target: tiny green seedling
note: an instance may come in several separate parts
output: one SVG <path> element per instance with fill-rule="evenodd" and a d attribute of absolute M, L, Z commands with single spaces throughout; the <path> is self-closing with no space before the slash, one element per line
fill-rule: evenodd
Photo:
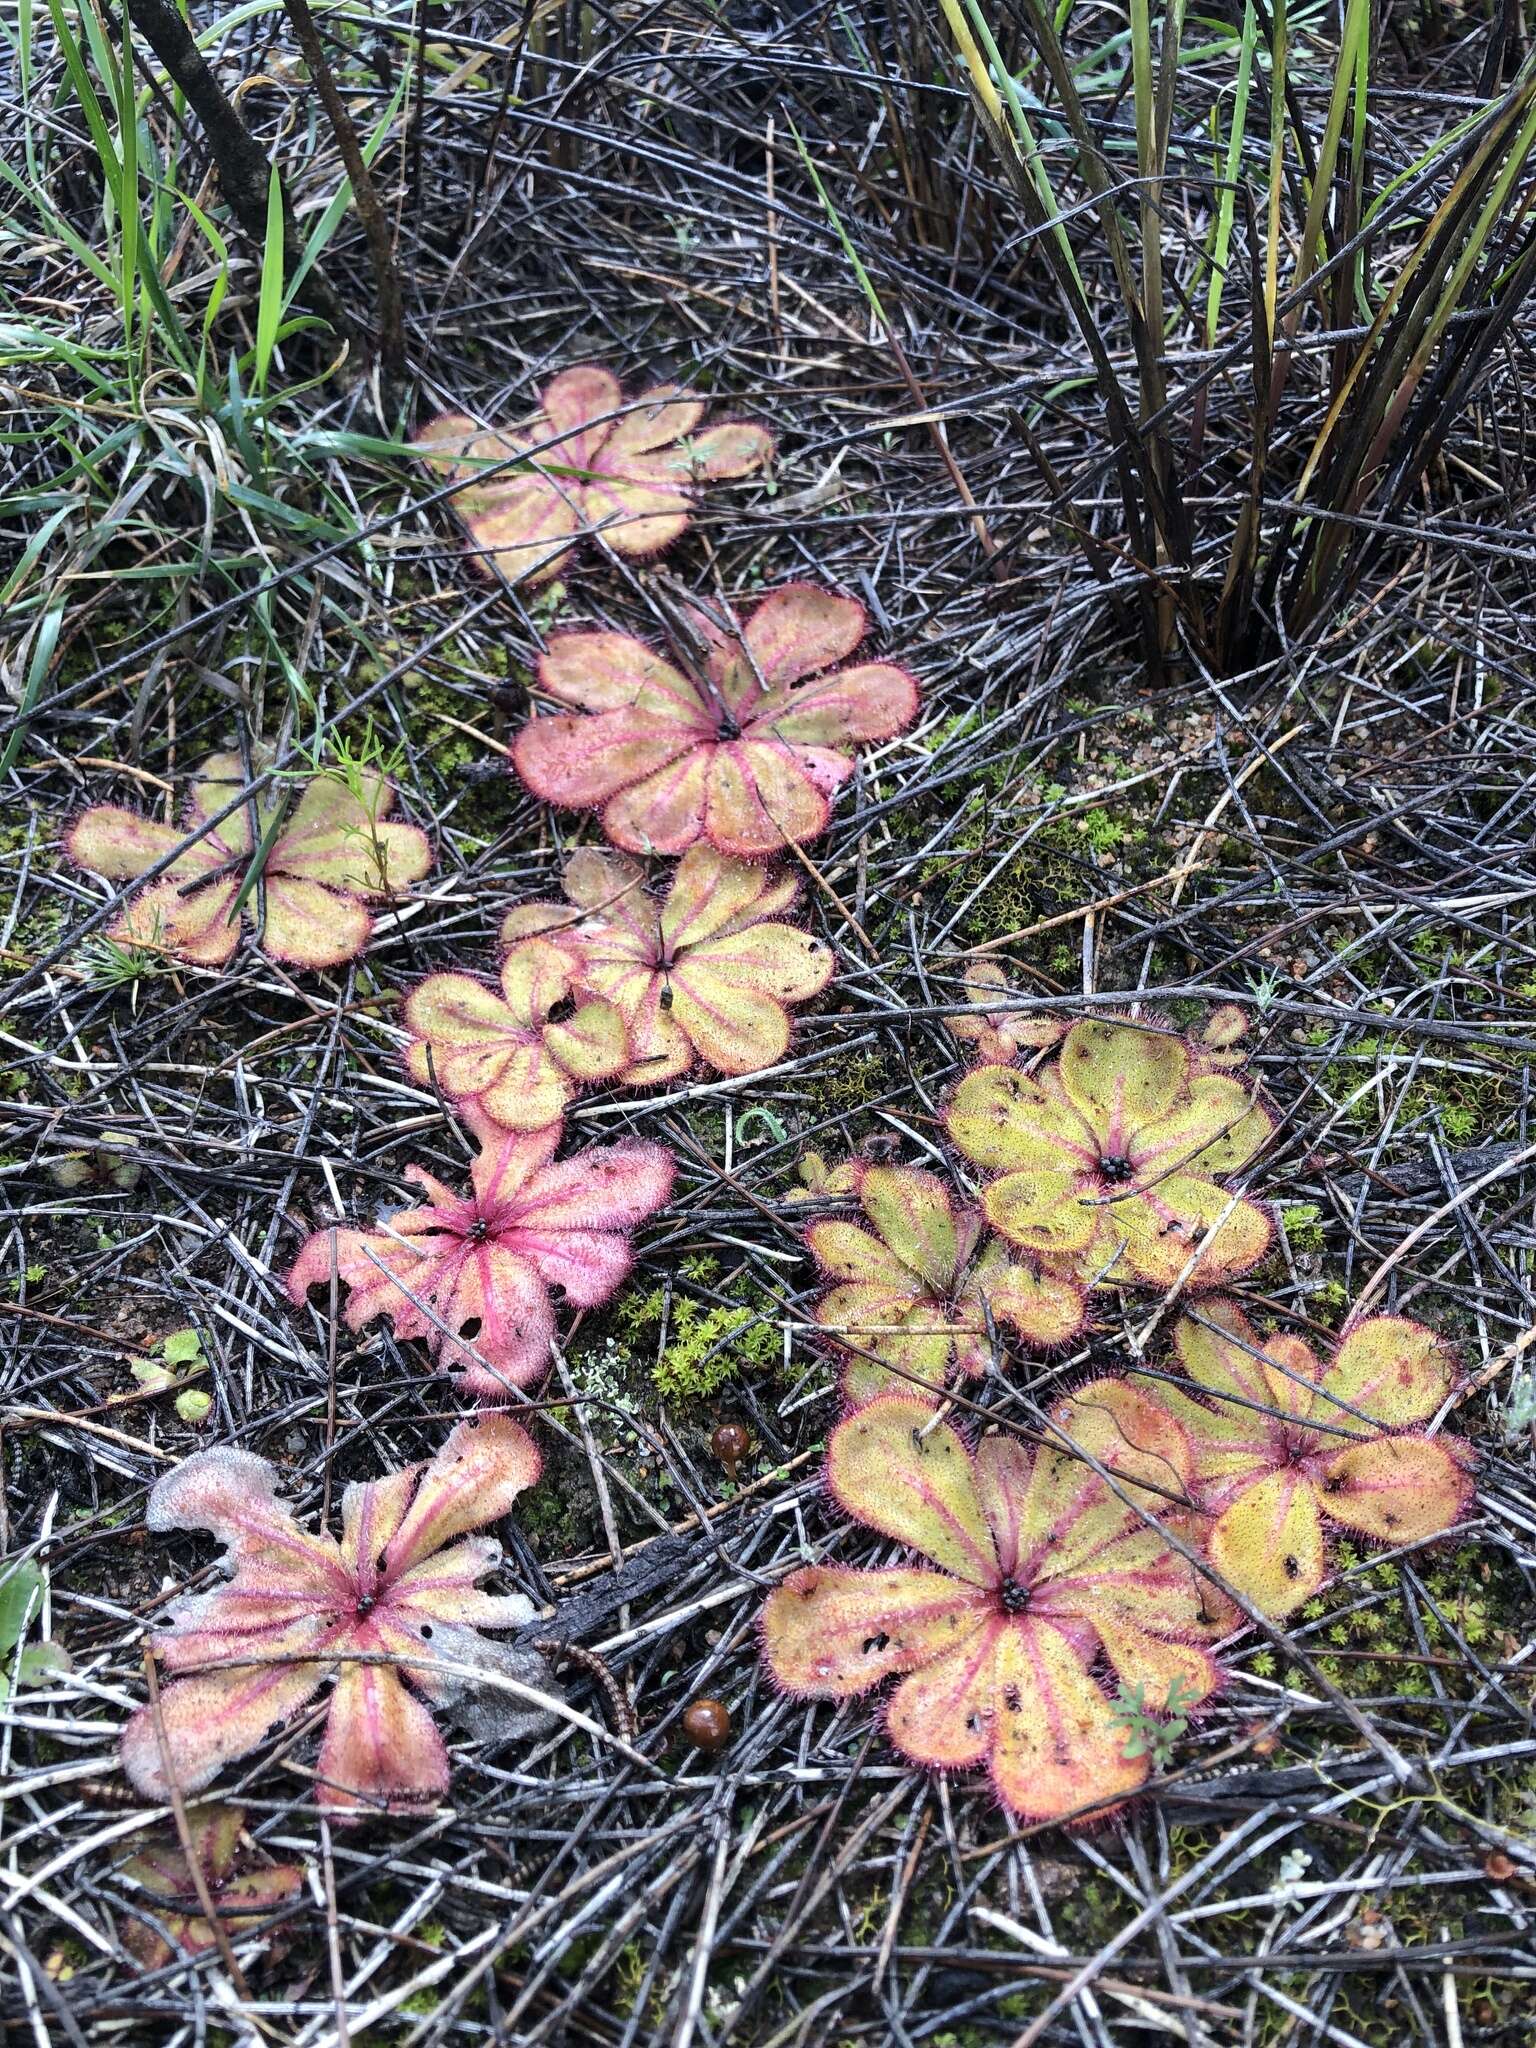
<path fill-rule="evenodd" d="M 773 1111 L 762 1105 L 752 1105 L 738 1115 L 735 1121 L 735 1136 L 739 1144 L 753 1143 L 748 1136 L 755 1123 L 761 1122 L 769 1138 L 777 1145 L 787 1142 L 788 1133 L 784 1120 Z"/>
<path fill-rule="evenodd" d="M 154 1395 L 176 1390 L 175 1409 L 181 1420 L 195 1427 L 206 1420 L 212 1409 L 212 1396 L 188 1383 L 206 1374 L 209 1368 L 197 1330 L 186 1328 L 167 1334 L 155 1355 L 131 1362 L 130 1369 L 138 1385 L 138 1395 Z M 134 1395 L 126 1394 L 112 1397 L 117 1400 L 134 1399 Z"/>
<path fill-rule="evenodd" d="M 1171 1763 L 1176 1743 L 1189 1730 L 1189 1711 L 1202 1696 L 1195 1689 L 1188 1689 L 1177 1674 L 1171 1679 L 1162 1705 L 1148 1708 L 1142 1681 L 1123 1688 L 1110 1712 L 1125 1733 L 1124 1755 L 1128 1761 L 1148 1756 L 1153 1768 L 1162 1773 Z"/>
<path fill-rule="evenodd" d="M 35 1562 L 23 1559 L 0 1573 L 0 1704 L 6 1700 L 13 1686 L 18 1688 L 45 1683 L 53 1674 L 70 1669 L 70 1659 L 61 1646 L 46 1639 L 29 1645 L 25 1641 L 26 1634 L 42 1610 L 45 1577 Z"/>

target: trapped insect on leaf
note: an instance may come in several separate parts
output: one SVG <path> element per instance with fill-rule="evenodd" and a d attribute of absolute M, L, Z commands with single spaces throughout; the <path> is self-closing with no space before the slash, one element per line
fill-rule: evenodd
<path fill-rule="evenodd" d="M 427 1203 L 382 1218 L 377 1229 L 322 1228 L 308 1239 L 289 1274 L 288 1295 L 299 1306 L 311 1287 L 329 1287 L 333 1270 L 346 1293 L 345 1323 L 354 1330 L 386 1315 L 400 1340 L 423 1339 L 439 1368 L 459 1374 L 464 1392 L 493 1402 L 540 1379 L 548 1368 L 555 1329 L 554 1289 L 576 1308 L 594 1307 L 615 1293 L 634 1262 L 629 1233 L 670 1196 L 675 1167 L 673 1154 L 654 1142 L 626 1141 L 554 1160 L 561 1134 L 558 1124 L 517 1136 L 481 1124 L 469 1196 L 460 1196 L 419 1165 L 407 1168 L 405 1177 L 425 1192 Z"/>
<path fill-rule="evenodd" d="M 848 1354 L 843 1376 L 844 1397 L 856 1404 L 915 1382 L 939 1391 L 955 1373 L 973 1376 L 986 1372 L 994 1351 L 988 1325 L 1008 1327 L 1032 1349 L 1050 1350 L 1069 1341 L 1084 1325 L 1084 1292 L 1080 1285 L 1018 1258 L 1000 1241 L 988 1238 L 980 1212 L 955 1202 L 943 1178 L 922 1168 L 861 1166 L 856 1177 L 858 1198 L 867 1225 L 834 1218 L 815 1221 L 806 1230 L 806 1245 L 825 1276 L 836 1283 L 817 1305 L 816 1322 Z"/>
<path fill-rule="evenodd" d="M 827 1483 L 835 1499 L 853 1518 L 926 1556 L 933 1564 L 869 1569 L 812 1565 L 791 1574 L 767 1599 L 760 1622 L 768 1669 L 788 1692 L 808 1697 L 848 1699 L 900 1674 L 884 1718 L 889 1739 L 913 1761 L 941 1770 L 986 1766 L 999 1797 L 1015 1815 L 1034 1820 L 1061 1820 L 1114 1807 L 1148 1777 L 1147 1756 L 1126 1756 L 1122 1724 L 1095 1670 L 1101 1657 L 1124 1687 L 1141 1683 L 1149 1697 L 1166 1697 L 1176 1680 L 1189 1703 L 1206 1698 L 1220 1682 L 1219 1668 L 1195 1639 L 1204 1627 L 1197 1571 L 1081 1463 L 989 1434 L 974 1451 L 918 1397 L 884 1394 L 840 1423 L 828 1443 Z"/>
<path fill-rule="evenodd" d="M 604 368 L 585 364 L 562 372 L 541 390 L 539 411 L 515 430 L 483 428 L 462 414 L 448 413 L 430 422 L 414 437 L 417 452 L 439 475 L 462 484 L 451 500 L 480 560 L 514 582 L 543 583 L 564 567 L 575 543 L 591 535 L 619 556 L 642 557 L 663 550 L 686 529 L 698 490 L 709 482 L 746 476 L 760 468 L 772 454 L 773 440 L 765 428 L 749 422 L 726 421 L 700 431 L 706 404 L 667 384 L 626 400 L 618 379 Z"/>
<path fill-rule="evenodd" d="M 514 765 L 531 792 L 554 805 L 598 810 L 609 841 L 628 852 L 677 854 L 705 839 L 720 852 L 751 860 L 816 838 L 827 826 L 832 798 L 853 773 L 856 746 L 903 732 L 916 716 L 919 690 L 908 671 L 879 661 L 841 668 L 865 636 L 865 613 L 860 603 L 809 584 L 790 584 L 765 597 L 743 625 L 719 623 L 699 610 L 689 615 L 704 657 L 684 670 L 631 636 L 607 631 L 556 634 L 539 663 L 538 688 L 566 710 L 535 718 L 515 740 Z"/>
<path fill-rule="evenodd" d="M 468 1534 L 505 1514 L 540 1472 L 540 1456 L 525 1430 L 503 1413 L 459 1424 L 432 1460 L 345 1490 L 341 1538 L 303 1531 L 276 1496 L 277 1474 L 267 1461 L 230 1447 L 201 1452 L 163 1475 L 149 1498 L 150 1530 L 204 1529 L 225 1545 L 227 1582 L 172 1602 L 169 1627 L 151 1637 L 151 1651 L 174 1681 L 131 1718 L 120 1741 L 124 1770 L 144 1797 L 165 1800 L 173 1780 L 184 1794 L 196 1792 L 292 1718 L 333 1678 L 316 1772 L 318 1804 L 343 1818 L 431 1807 L 449 1790 L 449 1760 L 431 1713 L 497 1675 L 549 1695 L 551 1687 L 541 1658 L 483 1638 L 477 1630 L 514 1628 L 534 1617 L 527 1597 L 484 1593 L 478 1584 L 502 1559 L 495 1539 Z M 508 1713 L 505 1734 L 532 1732 L 543 1711 L 518 1702 Z"/>
<path fill-rule="evenodd" d="M 1056 1056 L 1030 1076 L 1009 1065 L 980 1067 L 960 1081 L 947 1116 L 950 1137 L 966 1157 L 997 1175 L 982 1192 L 985 1215 L 1002 1236 L 1095 1284 L 1215 1287 L 1248 1270 L 1265 1255 L 1274 1229 L 1266 1211 L 1246 1196 L 1227 1194 L 1219 1179 L 1248 1163 L 1270 1137 L 1273 1119 L 1236 1077 L 1212 1070 L 1203 1051 L 1176 1035 L 1095 1018 L 1073 1024 Z"/>
<path fill-rule="evenodd" d="M 181 830 L 119 806 L 98 805 L 81 814 L 65 836 L 64 850 L 74 863 L 117 882 L 131 882 L 174 853 L 170 867 L 129 901 L 108 930 L 114 943 L 161 952 L 192 964 L 217 968 L 231 959 L 239 942 L 242 914 L 254 927 L 265 895 L 260 948 L 274 959 L 309 968 L 337 966 L 362 954 L 373 932 L 371 904 L 421 879 L 431 866 L 430 844 L 421 829 L 389 819 L 395 792 L 386 778 L 364 775 L 357 786 L 338 775 L 322 774 L 304 784 L 290 810 L 285 792 L 240 807 L 191 843 L 186 835 L 220 812 L 247 784 L 239 756 L 219 753 L 205 761 L 192 788 Z M 247 884 L 261 848 L 260 893 Z"/>
<path fill-rule="evenodd" d="M 667 894 L 659 901 L 647 892 L 641 867 L 627 857 L 586 847 L 571 855 L 562 883 L 571 907 L 539 903 L 520 906 L 506 915 L 500 936 L 514 946 L 538 932 L 568 956 L 574 981 L 586 994 L 610 1001 L 624 1020 L 630 1061 L 618 1077 L 628 1085 L 673 1081 L 700 1062 L 720 1073 L 745 1074 L 773 1065 L 787 1052 L 791 1032 L 787 1005 L 809 1001 L 829 983 L 836 960 L 830 948 L 778 914 L 794 906 L 799 883 L 698 844 L 676 865 Z"/>

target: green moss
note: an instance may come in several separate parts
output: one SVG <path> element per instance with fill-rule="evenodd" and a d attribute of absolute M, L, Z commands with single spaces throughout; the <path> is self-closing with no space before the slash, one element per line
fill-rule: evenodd
<path fill-rule="evenodd" d="M 1347 1052 L 1324 1067 L 1323 1086 L 1337 1102 L 1346 1103 L 1345 1120 L 1367 1131 L 1381 1128 L 1384 1104 L 1392 1105 L 1395 1130 L 1435 1121 L 1454 1145 L 1466 1145 L 1497 1129 L 1506 1111 L 1513 1105 L 1512 1078 L 1500 1071 L 1497 1054 L 1484 1048 L 1485 1067 L 1473 1069 L 1468 1062 L 1435 1057 L 1419 1057 L 1412 1081 L 1404 1091 L 1400 1078 L 1414 1060 L 1414 1047 L 1392 1035 L 1367 1034 L 1354 1042 Z M 1393 1067 L 1382 1090 L 1362 1086 L 1376 1066 Z M 1308 1032 L 1310 1043 L 1326 1042 L 1326 1030 Z"/>
<path fill-rule="evenodd" d="M 757 1373 L 771 1370 L 780 1360 L 781 1339 L 765 1298 L 757 1308 L 707 1307 L 691 1298 L 674 1298 L 668 1343 L 651 1374 L 657 1392 L 671 1401 L 706 1400 L 746 1367 Z"/>
<path fill-rule="evenodd" d="M 842 1060 L 829 1061 L 815 1077 L 813 1088 L 815 1103 L 820 1114 L 846 1114 L 860 1110 L 868 1103 L 888 1093 L 894 1085 L 893 1074 L 887 1054 L 880 1049 L 871 1049 Z"/>
<path fill-rule="evenodd" d="M 1075 828 L 1086 840 L 1089 847 L 1096 853 L 1111 851 L 1119 845 L 1127 834 L 1127 826 L 1104 809 L 1094 808 L 1081 815 Z"/>
<path fill-rule="evenodd" d="M 1324 1244 L 1320 1208 L 1316 1203 L 1285 1204 L 1281 1210 L 1281 1220 L 1287 1239 L 1294 1251 L 1321 1252 Z"/>

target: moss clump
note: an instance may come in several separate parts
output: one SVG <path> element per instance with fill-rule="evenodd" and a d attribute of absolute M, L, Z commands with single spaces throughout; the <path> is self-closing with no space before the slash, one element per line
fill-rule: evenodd
<path fill-rule="evenodd" d="M 744 1310 L 724 1306 L 709 1308 L 690 1298 L 674 1300 L 669 1342 L 652 1371 L 652 1382 L 662 1397 L 678 1401 L 707 1399 L 746 1368 L 756 1373 L 770 1371 L 780 1359 L 780 1338 L 766 1298 L 756 1307 Z"/>
<path fill-rule="evenodd" d="M 1320 1206 L 1308 1203 L 1285 1204 L 1281 1210 L 1281 1220 L 1287 1240 L 1293 1250 L 1311 1253 L 1323 1251 L 1324 1246 Z"/>
<path fill-rule="evenodd" d="M 1405 1039 L 1389 1035 L 1366 1034 L 1323 1070 L 1323 1087 L 1337 1102 L 1347 1103 L 1344 1114 L 1348 1122 L 1368 1131 L 1380 1128 L 1386 1103 L 1395 1109 L 1395 1128 L 1404 1132 L 1426 1123 L 1437 1124 L 1453 1145 L 1464 1146 L 1495 1132 L 1513 1101 L 1509 1077 L 1499 1071 L 1495 1054 L 1485 1053 L 1486 1064 L 1481 1072 L 1463 1061 L 1420 1057 L 1413 1080 L 1403 1093 L 1391 1069 L 1408 1070 L 1415 1052 Z M 1362 1086 L 1375 1066 L 1389 1069 L 1384 1091 Z M 1309 1043 L 1326 1043 L 1328 1031 L 1320 1027 L 1305 1034 Z"/>
<path fill-rule="evenodd" d="M 849 1113 L 889 1094 L 894 1082 L 887 1055 L 881 1050 L 869 1050 L 849 1059 L 830 1062 L 813 1080 L 817 1109 L 824 1114 Z"/>
<path fill-rule="evenodd" d="M 1349 1543 L 1339 1543 L 1332 1558 L 1339 1577 L 1302 1609 L 1301 1620 L 1311 1625 L 1305 1639 L 1326 1679 L 1348 1697 L 1435 1701 L 1434 1670 L 1455 1699 L 1463 1685 L 1478 1683 L 1475 1667 L 1463 1666 L 1463 1644 L 1485 1662 L 1498 1663 L 1522 1637 L 1524 1590 L 1507 1565 L 1470 1544 L 1417 1559 L 1415 1571 L 1428 1599 L 1414 1601 L 1417 1628 L 1398 1564 L 1388 1561 L 1360 1568 L 1365 1554 Z M 1257 1677 L 1273 1677 L 1276 1656 L 1267 1648 L 1254 1653 L 1249 1666 Z"/>

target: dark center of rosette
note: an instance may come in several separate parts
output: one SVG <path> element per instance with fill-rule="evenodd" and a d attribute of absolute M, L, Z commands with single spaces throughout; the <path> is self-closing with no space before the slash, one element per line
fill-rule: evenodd
<path fill-rule="evenodd" d="M 1100 1173 L 1105 1180 L 1113 1184 L 1122 1184 L 1132 1179 L 1133 1167 L 1129 1158 L 1118 1153 L 1100 1158 Z"/>
<path fill-rule="evenodd" d="M 999 1600 L 1004 1613 L 1013 1616 L 1023 1614 L 1029 1603 L 1029 1588 L 1012 1577 L 1007 1577 L 1002 1580 L 999 1590 Z"/>

